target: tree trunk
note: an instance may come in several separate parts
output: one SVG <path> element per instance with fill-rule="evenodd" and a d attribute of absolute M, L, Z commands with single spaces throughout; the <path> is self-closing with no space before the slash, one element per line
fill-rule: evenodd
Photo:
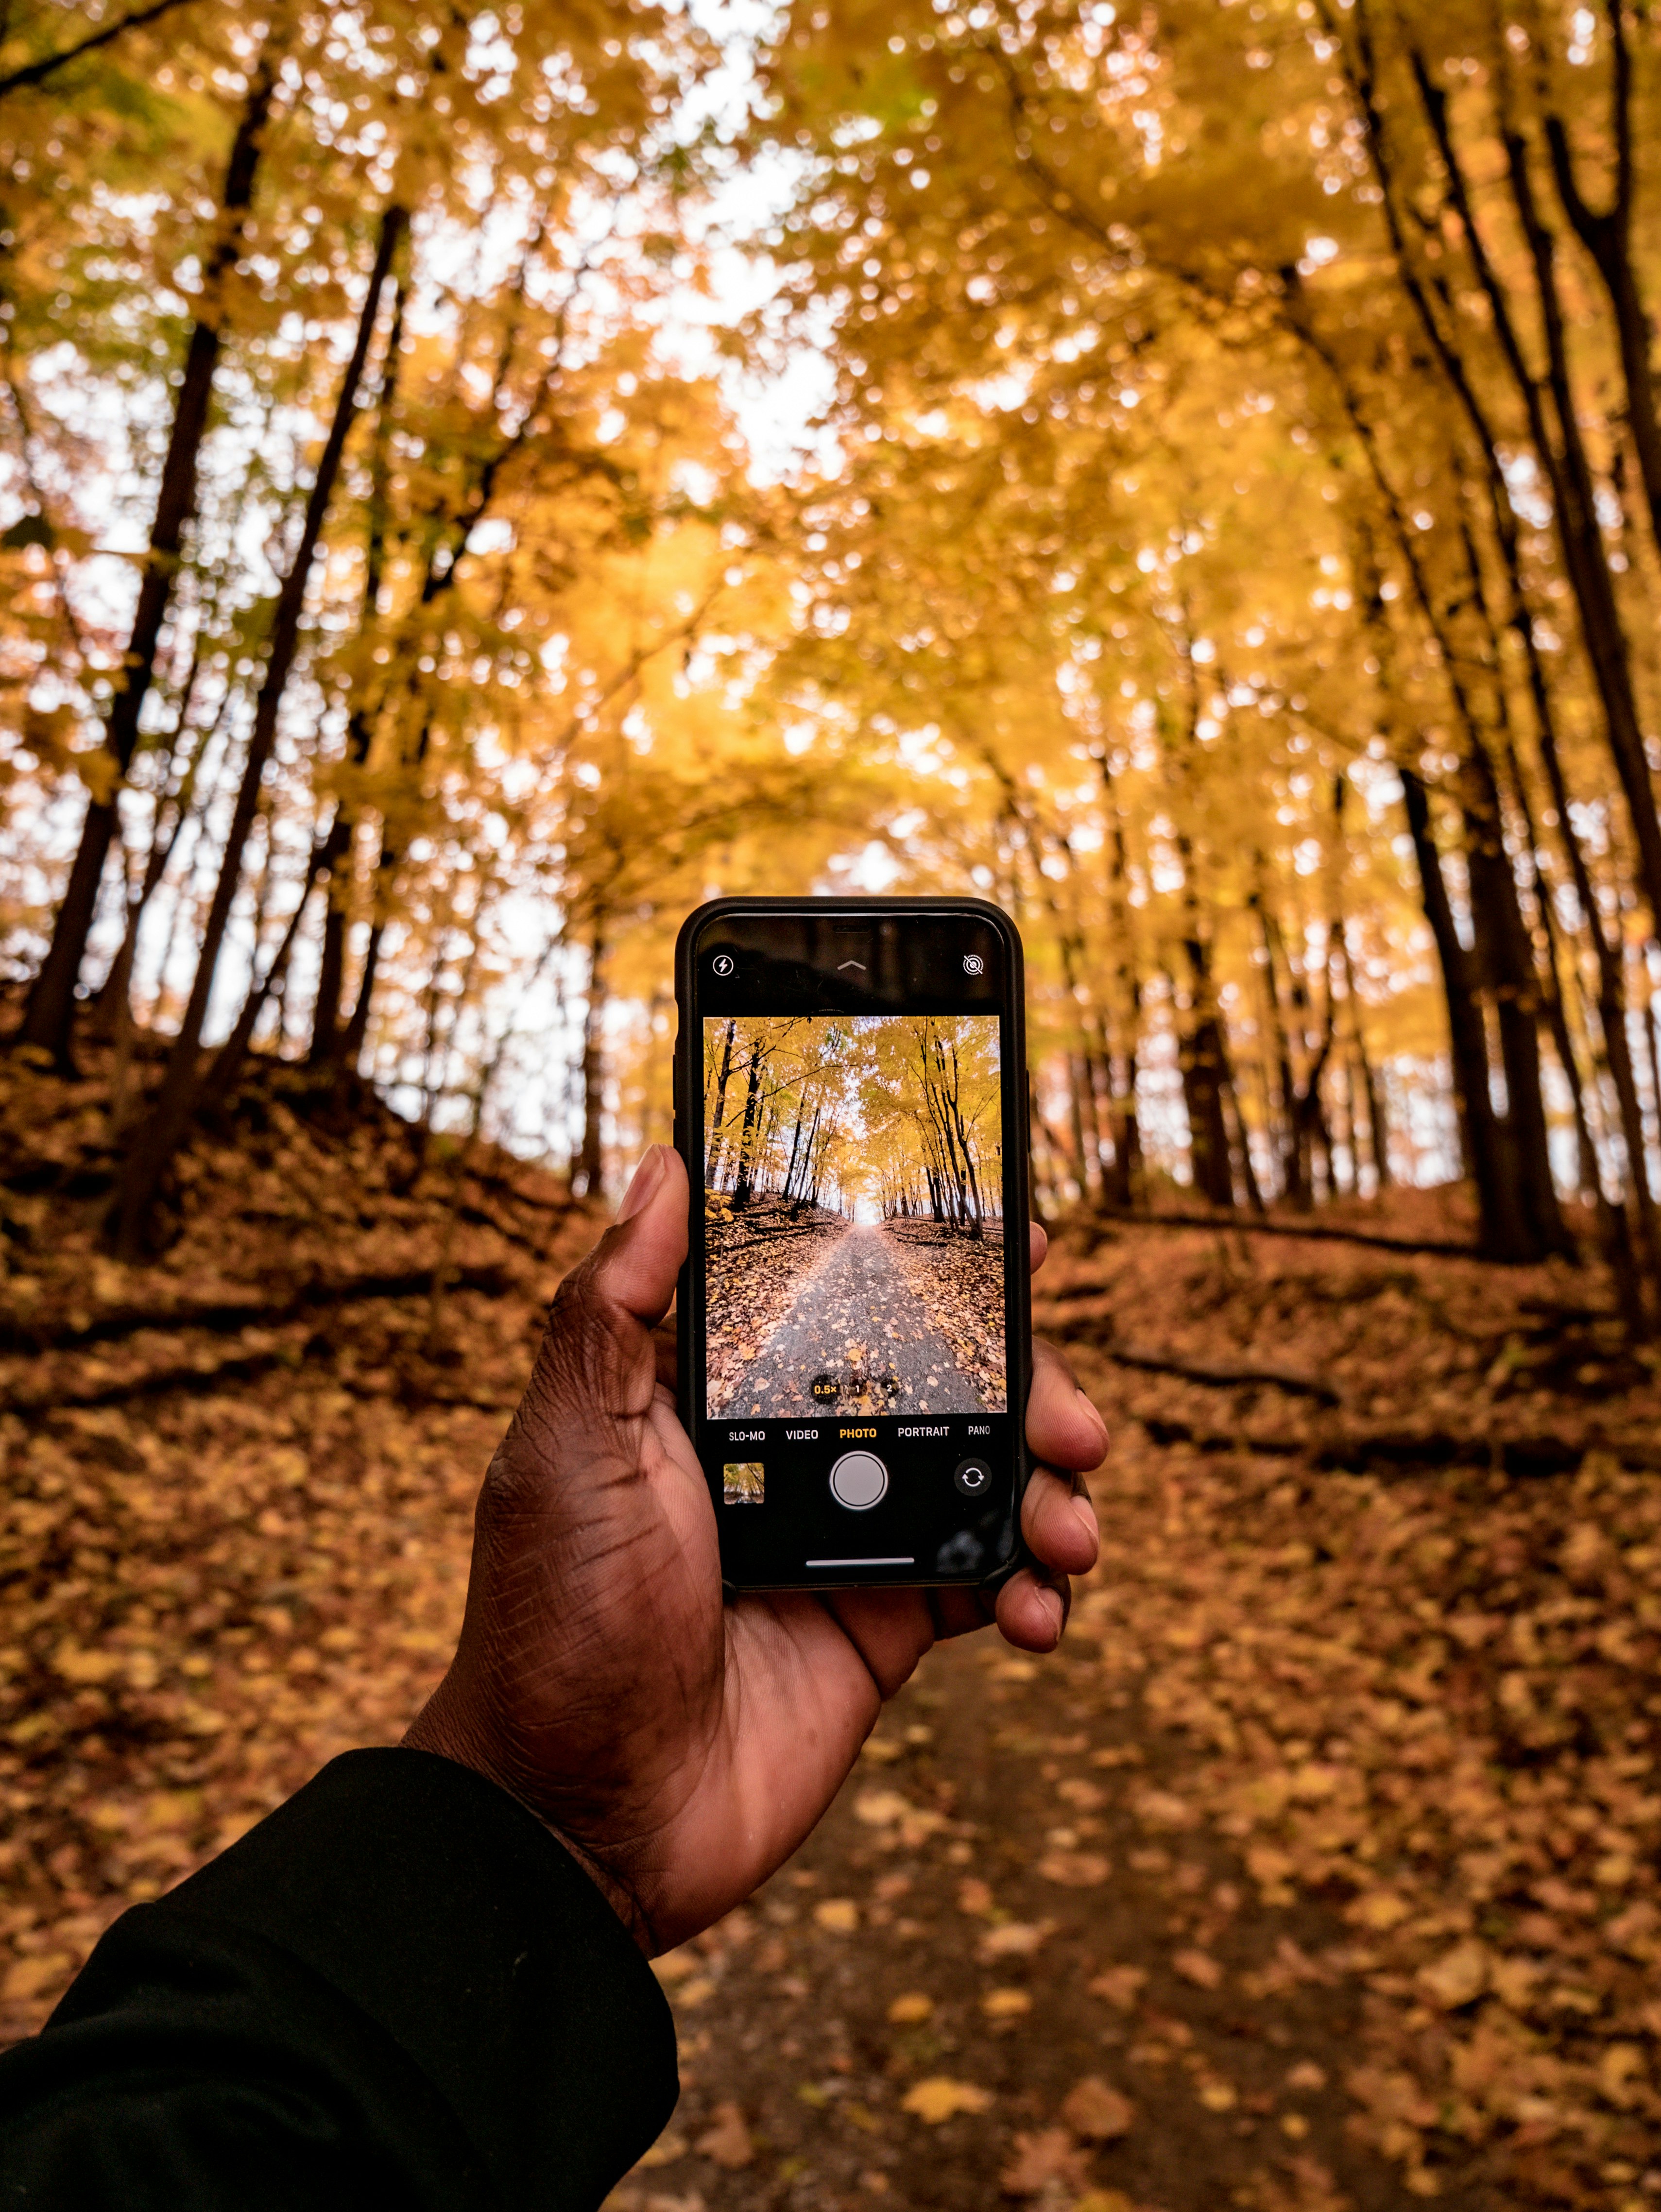
<path fill-rule="evenodd" d="M 1653 1294 L 1661 1297 L 1661 1237 L 1649 1176 L 1642 1117 L 1627 1030 L 1627 1002 L 1620 948 L 1605 926 L 1589 868 L 1573 821 L 1572 799 L 1562 766 L 1554 722 L 1548 718 L 1539 727 L 1541 751 L 1558 823 L 1558 834 L 1593 951 L 1598 975 L 1597 1010 L 1605 1061 L 1615 1094 L 1628 1164 L 1627 1181 L 1637 1216 L 1638 1238 Z"/>
<path fill-rule="evenodd" d="M 314 849 L 301 894 L 262 978 L 251 987 L 233 1031 L 218 1050 L 201 1088 L 200 1109 L 210 1115 L 228 1103 L 239 1083 L 261 1013 L 273 995 L 282 994 L 301 925 L 319 873 L 319 848 Z"/>
<path fill-rule="evenodd" d="M 1650 356 L 1651 330 L 1630 249 L 1636 185 L 1632 106 L 1633 74 L 1621 0 L 1608 0 L 1604 13 L 1611 43 L 1610 136 L 1615 152 L 1613 198 L 1602 213 L 1592 210 L 1579 189 L 1565 124 L 1555 112 L 1544 116 L 1545 135 L 1560 201 L 1580 242 L 1597 268 L 1609 301 L 1626 386 L 1627 418 L 1639 463 L 1658 550 L 1661 550 L 1661 428 Z"/>
<path fill-rule="evenodd" d="M 821 1108 L 816 1104 L 802 1159 L 800 1170 L 793 1191 L 788 1194 L 792 1197 L 794 1213 L 799 1214 L 806 1196 L 807 1176 L 812 1169 L 820 1127 Z"/>
<path fill-rule="evenodd" d="M 1516 878 L 1500 836 L 1491 770 L 1483 756 L 1481 767 L 1486 773 L 1481 811 L 1466 809 L 1466 862 L 1477 954 L 1494 997 L 1507 1097 L 1506 1120 L 1517 1188 L 1515 1194 L 1535 1254 L 1573 1252 L 1555 1194 L 1549 1160 L 1539 1049 L 1540 994 L 1533 955 L 1518 901 Z"/>
<path fill-rule="evenodd" d="M 1579 614 L 1582 639 L 1603 707 L 1606 735 L 1628 805 L 1652 917 L 1661 916 L 1661 837 L 1627 646 L 1597 511 L 1595 485 L 1581 431 L 1567 358 L 1565 314 L 1557 282 L 1555 239 L 1541 215 L 1534 191 L 1526 143 L 1508 121 L 1504 129 L 1506 178 L 1532 267 L 1548 363 L 1544 388 L 1529 368 L 1518 336 L 1510 300 L 1477 226 L 1463 163 L 1451 136 L 1446 94 L 1433 82 L 1422 55 L 1410 49 L 1411 70 L 1447 175 L 1449 196 L 1494 320 L 1495 336 L 1528 416 L 1530 437 L 1552 493 L 1553 526 Z M 1554 438 L 1543 394 L 1549 390 L 1557 435 Z"/>
<path fill-rule="evenodd" d="M 1381 1194 L 1390 1187 L 1391 1178 L 1388 1156 L 1388 1132 L 1382 1091 L 1366 1045 L 1354 967 L 1346 936 L 1341 934 L 1339 944 L 1350 1012 L 1350 1022 L 1368 1128 L 1368 1152 L 1375 1176 L 1377 1192 Z"/>
<path fill-rule="evenodd" d="M 1516 1201 L 1514 1185 L 1505 1155 L 1505 1135 L 1493 1110 L 1484 1024 L 1457 932 L 1431 826 L 1427 793 L 1415 771 L 1397 766 L 1403 788 L 1405 811 L 1420 873 L 1421 902 L 1437 948 L 1449 1025 L 1451 1067 L 1467 1164 L 1477 1189 L 1480 1248 L 1488 1257 L 1512 1261 L 1537 1256 Z"/>
<path fill-rule="evenodd" d="M 339 866 L 350 854 L 356 817 L 344 799 L 337 809 L 321 864 L 329 885 L 308 1059 L 312 1066 L 326 1068 L 338 1063 L 344 1042 L 341 1016 L 345 965 L 350 873 L 342 878 Z M 366 630 L 374 625 L 384 574 L 387 505 L 387 450 L 401 351 L 406 293 L 404 281 L 396 285 L 379 392 L 375 402 L 375 428 L 370 459 L 371 492 L 366 544 L 362 620 Z M 375 718 L 362 695 L 356 696 L 347 732 L 346 759 L 351 768 L 362 768 L 368 757 Z"/>
<path fill-rule="evenodd" d="M 710 1189 L 715 1188 L 721 1141 L 721 1132 L 732 1064 L 736 1022 L 729 1017 L 723 1041 L 722 1054 L 713 1114 L 707 1126 L 706 1183 Z"/>
<path fill-rule="evenodd" d="M 1189 1130 L 1190 1155 L 1195 1188 L 1214 1206 L 1231 1209 L 1235 1200 L 1224 1098 L 1228 1068 L 1220 1023 L 1213 1012 L 1197 1013 L 1188 1032 L 1179 1039 L 1178 1054 Z M 1202 948 L 1191 939 L 1186 945 L 1191 973 Z"/>
<path fill-rule="evenodd" d="M 1184 1031 L 1178 1018 L 1178 1060 L 1189 1127 L 1191 1169 L 1195 1188 L 1213 1206 L 1232 1208 L 1234 1192 L 1224 1095 L 1230 1077 L 1226 1051 L 1212 994 L 1208 951 L 1199 932 L 1197 903 L 1193 896 L 1190 856 L 1185 839 L 1178 839 L 1187 892 L 1187 930 L 1183 940 L 1190 980 L 1190 1018 Z M 1176 1012 L 1176 991 L 1172 982 L 1173 1008 Z"/>
<path fill-rule="evenodd" d="M 1117 1070 L 1108 1061 L 1110 1134 L 1114 1155 L 1110 1177 L 1103 1177 L 1103 1202 L 1125 1209 L 1135 1205 L 1141 1194 L 1142 1177 L 1136 1087 L 1141 994 L 1129 903 L 1128 846 L 1112 763 L 1104 746 L 1097 757 L 1107 818 L 1104 847 L 1107 856 L 1107 921 L 1113 944 L 1112 1028 L 1123 1042 Z"/>
<path fill-rule="evenodd" d="M 604 971 L 606 947 L 602 918 L 596 916 L 591 931 L 589 963 L 580 1073 L 583 1109 L 582 1128 L 572 1194 L 593 1199 L 602 1194 L 604 1165 L 603 1149 L 604 1073 L 603 1029 L 605 1005 Z"/>
<path fill-rule="evenodd" d="M 748 1066 L 744 1117 L 740 1133 L 733 1200 L 733 1211 L 741 1211 L 748 1205 L 752 1191 L 753 1144 L 757 1116 L 757 1105 L 761 1079 L 762 1047 L 759 1038 L 752 1042 Z M 815 1199 L 817 1202 L 818 1177 L 815 1174 Z"/>
<path fill-rule="evenodd" d="M 108 710 L 104 749 L 113 759 L 117 774 L 106 799 L 91 799 L 46 956 L 34 982 L 15 1042 L 48 1050 L 61 1070 L 72 1072 L 71 1036 L 76 990 L 117 820 L 119 785 L 128 774 L 137 744 L 142 710 L 153 678 L 156 652 L 179 566 L 185 532 L 195 514 L 198 462 L 222 343 L 221 289 L 240 252 L 276 82 L 277 53 L 268 40 L 255 65 L 228 165 L 214 240 L 204 258 L 201 307 L 189 339 L 121 680 Z"/>
<path fill-rule="evenodd" d="M 1458 349 L 1447 284 L 1433 286 L 1444 310 L 1439 319 L 1406 234 L 1458 233 L 1488 306 L 1494 337 L 1527 417 L 1530 437 L 1551 492 L 1552 527 L 1577 609 L 1584 645 L 1603 711 L 1606 734 L 1628 805 L 1652 918 L 1661 916 L 1661 836 L 1640 730 L 1631 671 L 1568 371 L 1562 304 L 1556 284 L 1554 238 L 1539 216 L 1524 143 L 1511 123 L 1504 72 L 1495 72 L 1511 194 L 1532 265 L 1549 365 L 1545 385 L 1534 375 L 1524 354 L 1511 298 L 1477 224 L 1469 183 L 1449 123 L 1448 99 L 1421 52 L 1409 42 L 1406 57 L 1444 173 L 1443 210 L 1429 219 L 1394 174 L 1376 71 L 1372 29 L 1366 0 L 1354 6 L 1355 45 L 1340 49 L 1365 124 L 1368 151 L 1401 276 L 1432 349 L 1482 449 L 1501 538 L 1515 574 L 1515 522 L 1495 435 Z M 1623 28 L 1616 21 L 1615 137 L 1618 196 L 1630 204 L 1630 128 Z M 1342 371 L 1311 330 L 1293 318 L 1293 325 L 1342 384 Z M 1351 395 L 1345 400 L 1367 445 L 1375 475 L 1379 465 Z M 1548 389 L 1560 436 L 1554 438 L 1545 399 Z"/>
<path fill-rule="evenodd" d="M 1313 1203 L 1312 1140 L 1313 1123 L 1319 1112 L 1319 1084 L 1330 1048 L 1332 1009 L 1329 1003 L 1326 1035 L 1299 1088 L 1293 1061 L 1291 1042 L 1281 1014 L 1279 972 L 1282 961 L 1287 969 L 1288 997 L 1297 1022 L 1299 1049 L 1309 1052 L 1309 995 L 1303 977 L 1291 959 L 1281 927 L 1257 890 L 1250 901 L 1257 911 L 1265 955 L 1265 987 L 1284 1126 L 1281 1166 L 1283 1196 L 1295 1207 L 1305 1211 Z"/>
<path fill-rule="evenodd" d="M 245 766 L 204 928 L 192 988 L 154 1111 L 137 1136 L 124 1167 L 118 1200 L 117 1246 L 124 1258 L 137 1258 L 143 1246 L 149 1210 L 161 1180 L 193 1117 L 200 1086 L 199 1046 L 221 951 L 241 877 L 244 848 L 259 803 L 264 773 L 275 744 L 280 706 L 299 647 L 300 626 L 313 560 L 330 505 L 355 411 L 356 398 L 387 272 L 406 221 L 403 209 L 389 206 L 381 217 L 377 252 L 358 321 L 354 348 L 339 387 L 334 414 L 307 501 L 298 549 L 277 596 L 264 677 L 256 706 Z"/>
<path fill-rule="evenodd" d="M 1250 1149 L 1249 1127 L 1243 1109 L 1238 1087 L 1231 1073 L 1225 1086 L 1225 1102 L 1232 1121 L 1240 1178 L 1251 1211 L 1261 1215 L 1266 1211 L 1264 1201 Z"/>
<path fill-rule="evenodd" d="M 805 1097 L 798 1099 L 788 1159 L 780 1195 L 788 1200 L 791 1193 L 800 1151 L 805 1107 Z"/>

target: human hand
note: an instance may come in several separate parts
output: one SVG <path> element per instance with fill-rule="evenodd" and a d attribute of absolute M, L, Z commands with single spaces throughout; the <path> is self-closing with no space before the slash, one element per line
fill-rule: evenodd
<path fill-rule="evenodd" d="M 1098 1548 L 1096 1519 L 1080 1476 L 1104 1458 L 1107 1431 L 1056 1351 L 1037 1346 L 1025 1434 L 1038 1462 L 1023 1504 L 1022 1534 L 1038 1567 L 1023 1567 L 996 1591 L 877 1589 L 748 1594 L 723 1601 L 715 1517 L 703 1473 L 658 1370 L 653 1330 L 669 1306 L 687 1248 L 689 1190 L 684 1163 L 670 1146 L 654 1146 L 642 1162 L 612 1229 L 557 1291 L 532 1379 L 482 1487 L 463 1629 L 452 1667 L 404 1741 L 478 1770 L 516 1796 L 581 1856 L 648 1954 L 683 1942 L 750 1895 L 811 1832 L 838 1789 L 880 1711 L 937 1638 L 995 1622 L 1011 1644 L 1044 1652 L 1059 1642 L 1069 1598 L 1067 1575 L 1091 1567 Z M 1043 1263 L 1043 1232 L 1034 1230 L 1032 1266 Z"/>

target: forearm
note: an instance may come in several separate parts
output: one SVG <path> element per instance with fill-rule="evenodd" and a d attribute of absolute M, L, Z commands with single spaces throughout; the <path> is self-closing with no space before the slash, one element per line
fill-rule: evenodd
<path fill-rule="evenodd" d="M 663 2126 L 678 2093 L 668 2008 L 630 1937 L 588 1877 L 525 1809 L 480 1776 L 419 1750 L 358 1752 L 335 1762 L 268 1820 L 167 1899 L 130 1912 L 106 1934 L 43 2034 L 0 2063 L 0 2203 L 192 2207 L 402 2203 L 415 2206 L 535 2206 L 587 2212 Z"/>

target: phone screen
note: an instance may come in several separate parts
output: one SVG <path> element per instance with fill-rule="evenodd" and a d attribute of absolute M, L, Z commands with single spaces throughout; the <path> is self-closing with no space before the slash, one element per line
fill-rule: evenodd
<path fill-rule="evenodd" d="M 857 915 L 718 913 L 694 945 L 696 1109 L 686 1117 L 703 1193 L 695 1267 L 695 1435 L 721 1519 L 724 1571 L 740 1584 L 977 1579 L 1002 1562 L 1017 1486 L 1015 1397 L 1022 1304 L 1012 1296 L 1011 1231 L 1025 1244 L 1025 1158 L 1012 1158 L 1010 1133 L 1021 1124 L 1011 1060 L 1011 992 L 1019 954 L 984 910 L 910 909 Z"/>

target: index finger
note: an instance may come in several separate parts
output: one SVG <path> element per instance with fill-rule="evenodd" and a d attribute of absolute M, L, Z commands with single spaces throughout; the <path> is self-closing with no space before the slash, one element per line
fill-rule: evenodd
<path fill-rule="evenodd" d="M 1053 1346 L 1035 1340 L 1032 1382 L 1026 1410 L 1025 1431 L 1028 1444 L 1037 1460 L 1075 1474 L 1087 1472 L 1100 1465 L 1108 1450 L 1109 1433 L 1101 1415 L 1078 1384 L 1067 1361 Z"/>

